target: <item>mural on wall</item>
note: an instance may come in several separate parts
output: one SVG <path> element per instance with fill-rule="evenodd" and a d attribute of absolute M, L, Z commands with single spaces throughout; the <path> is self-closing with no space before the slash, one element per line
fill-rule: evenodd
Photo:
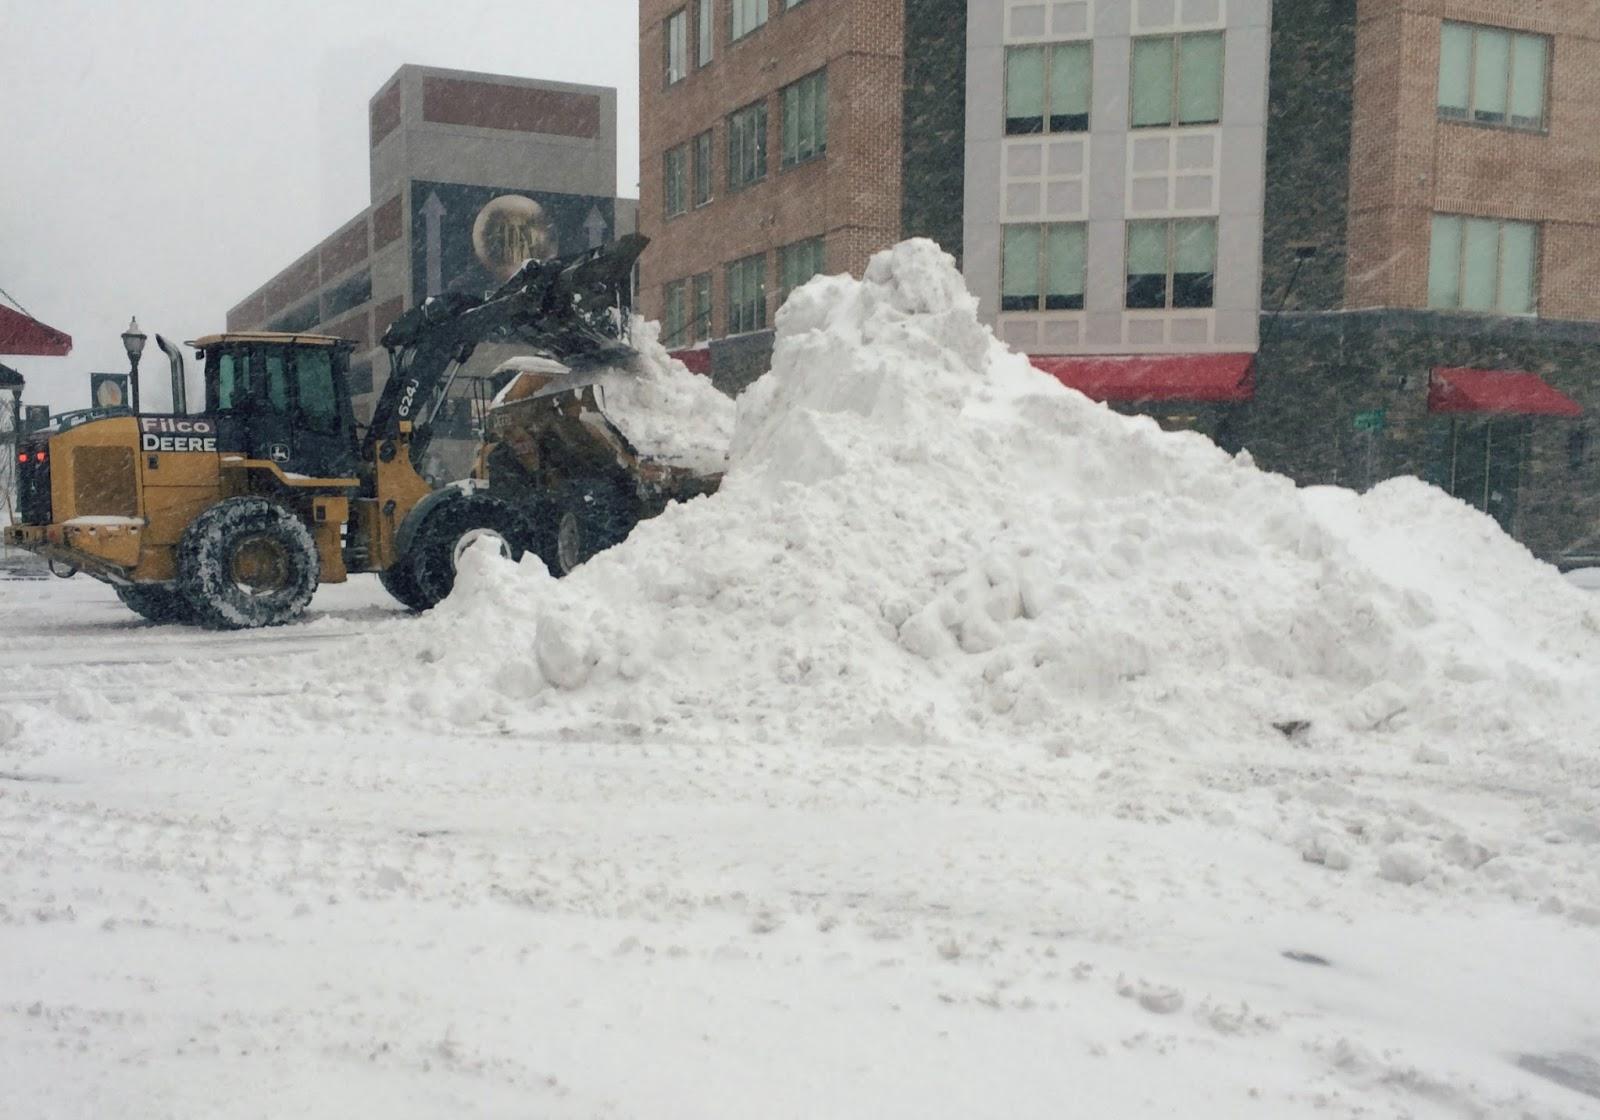
<path fill-rule="evenodd" d="M 614 202 L 613 198 L 413 180 L 411 184 L 412 231 L 411 248 L 414 304 L 443 291 L 488 291 L 510 278 L 525 260 L 563 256 L 608 242 L 614 237 Z"/>

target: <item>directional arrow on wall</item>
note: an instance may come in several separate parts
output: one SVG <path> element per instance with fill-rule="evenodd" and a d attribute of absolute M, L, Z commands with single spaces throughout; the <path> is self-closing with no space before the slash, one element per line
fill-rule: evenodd
<path fill-rule="evenodd" d="M 588 248 L 595 248 L 601 246 L 605 242 L 608 225 L 597 206 L 592 206 L 583 226 L 587 239 Z"/>
<path fill-rule="evenodd" d="M 431 191 L 421 210 L 425 225 L 425 261 L 426 295 L 431 297 L 442 293 L 442 239 L 441 226 L 446 210 L 435 191 Z"/>

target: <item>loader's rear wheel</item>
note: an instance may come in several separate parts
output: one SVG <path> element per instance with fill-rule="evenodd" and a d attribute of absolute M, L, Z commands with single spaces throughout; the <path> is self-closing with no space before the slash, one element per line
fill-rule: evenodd
<path fill-rule="evenodd" d="M 538 520 L 535 549 L 555 577 L 562 578 L 596 554 L 626 539 L 640 519 L 638 500 L 607 480 L 590 483 L 573 483 L 559 490 L 542 508 Z"/>
<path fill-rule="evenodd" d="M 201 625 L 217 629 L 240 629 L 283 624 L 302 614 L 317 588 L 320 565 L 314 542 L 306 526 L 291 511 L 262 497 L 239 497 L 226 500 L 200 514 L 185 531 L 178 547 L 178 589 Z"/>
<path fill-rule="evenodd" d="M 527 518 L 512 504 L 481 494 L 470 494 L 442 504 L 429 513 L 413 537 L 408 556 L 401 558 L 400 565 L 410 571 L 401 579 L 410 579 L 417 592 L 417 602 L 406 604 L 418 610 L 431 608 L 448 596 L 454 588 L 457 566 L 465 552 L 482 540 L 494 541 L 503 556 L 514 561 L 520 560 L 532 537 L 532 531 Z"/>
<path fill-rule="evenodd" d="M 158 623 L 188 624 L 195 621 L 194 614 L 184 596 L 174 587 L 157 584 L 139 584 L 135 585 L 113 585 L 113 590 L 121 602 L 144 619 Z"/>

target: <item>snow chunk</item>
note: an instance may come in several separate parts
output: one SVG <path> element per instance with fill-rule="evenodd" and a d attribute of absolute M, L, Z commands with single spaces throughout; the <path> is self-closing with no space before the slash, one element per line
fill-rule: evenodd
<path fill-rule="evenodd" d="M 1425 854 L 1416 846 L 1405 844 L 1394 844 L 1379 855 L 1379 876 L 1386 880 L 1408 886 L 1420 883 L 1429 875 L 1430 863 Z"/>

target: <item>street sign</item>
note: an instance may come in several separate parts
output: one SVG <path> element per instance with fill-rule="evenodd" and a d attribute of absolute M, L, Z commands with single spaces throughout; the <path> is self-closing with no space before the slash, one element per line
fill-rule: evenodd
<path fill-rule="evenodd" d="M 128 389 L 129 376 L 125 373 L 91 373 L 91 407 L 105 409 L 124 407 L 129 403 Z"/>
<path fill-rule="evenodd" d="M 1353 428 L 1357 431 L 1377 432 L 1383 430 L 1386 425 L 1386 409 L 1377 409 L 1356 413 L 1353 418 Z"/>

